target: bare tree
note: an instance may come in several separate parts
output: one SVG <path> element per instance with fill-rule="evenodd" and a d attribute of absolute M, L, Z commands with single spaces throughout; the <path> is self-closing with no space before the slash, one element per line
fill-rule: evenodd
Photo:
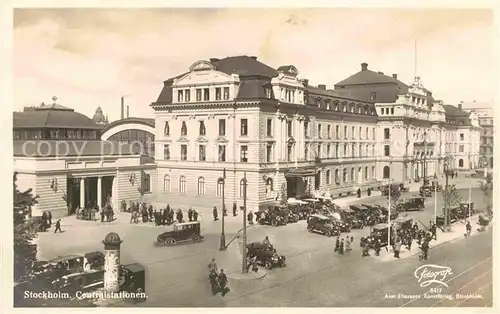
<path fill-rule="evenodd" d="M 452 208 L 455 207 L 460 204 L 462 198 L 458 190 L 457 190 L 455 185 L 448 185 L 442 190 L 443 204 L 443 214 L 447 219 L 444 220 L 448 222 L 445 227 L 445 231 L 450 231 L 451 211 Z"/>
<path fill-rule="evenodd" d="M 488 174 L 484 181 L 481 182 L 480 187 L 480 188 L 484 195 L 486 199 L 487 205 L 487 215 L 492 218 L 493 213 L 492 208 L 492 204 L 493 184 L 493 180 L 492 175 Z"/>

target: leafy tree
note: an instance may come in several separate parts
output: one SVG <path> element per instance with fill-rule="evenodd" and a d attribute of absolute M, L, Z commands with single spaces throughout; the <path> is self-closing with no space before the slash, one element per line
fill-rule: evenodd
<path fill-rule="evenodd" d="M 487 205 L 487 215 L 491 217 L 493 215 L 492 206 L 493 183 L 493 179 L 491 174 L 488 174 L 484 181 L 482 181 L 480 185 L 480 189 L 483 193 L 486 199 Z"/>
<path fill-rule="evenodd" d="M 456 206 L 459 205 L 462 199 L 460 192 L 457 190 L 455 185 L 453 184 L 454 185 L 449 185 L 442 190 L 443 204 L 443 214 L 445 218 L 445 230 L 450 230 L 451 207 L 452 208 Z"/>
<path fill-rule="evenodd" d="M 401 190 L 399 186 L 391 185 L 387 188 L 389 189 L 390 197 L 391 214 L 395 212 L 398 216 L 399 214 L 399 209 L 397 205 L 399 200 L 401 196 Z M 387 196 L 387 202 L 389 202 L 389 193 Z"/>
<path fill-rule="evenodd" d="M 32 221 L 28 219 L 30 214 L 31 209 L 37 202 L 38 196 L 34 196 L 31 189 L 21 192 L 17 186 L 17 173 L 14 173 L 13 178 L 13 197 L 14 203 L 13 218 L 14 224 L 13 228 L 14 236 L 14 282 L 21 282 L 29 280 L 32 275 L 32 265 L 36 262 L 37 248 L 32 242 L 37 235 L 36 225 Z"/>

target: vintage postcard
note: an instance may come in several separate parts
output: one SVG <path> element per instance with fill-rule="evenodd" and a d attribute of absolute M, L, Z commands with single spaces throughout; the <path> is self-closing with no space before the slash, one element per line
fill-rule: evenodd
<path fill-rule="evenodd" d="M 420 8 L 303 8 L 173 7 L 151 8 L 19 8 L 12 10 L 13 27 L 12 100 L 12 149 L 14 198 L 12 289 L 14 307 L 256 308 L 299 307 L 360 308 L 480 308 L 493 313 L 493 242 L 494 118 L 498 65 L 492 9 Z"/>

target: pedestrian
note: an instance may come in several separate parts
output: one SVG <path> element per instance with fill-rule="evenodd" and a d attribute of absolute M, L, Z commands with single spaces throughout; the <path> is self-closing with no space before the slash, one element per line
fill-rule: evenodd
<path fill-rule="evenodd" d="M 338 252 L 340 247 L 340 240 L 338 236 L 336 239 L 336 240 L 334 252 Z"/>
<path fill-rule="evenodd" d="M 223 269 L 220 270 L 219 279 L 219 283 L 221 291 L 222 296 L 225 296 L 230 290 L 227 286 L 228 281 Z"/>
<path fill-rule="evenodd" d="M 233 203 L 233 207 L 232 208 L 233 212 L 233 216 L 236 217 L 237 215 L 237 207 L 236 203 Z"/>
<path fill-rule="evenodd" d="M 229 215 L 227 213 L 227 210 L 225 204 L 223 206 L 223 215 L 225 216 Z"/>
<path fill-rule="evenodd" d="M 105 215 L 105 209 L 103 208 L 100 212 L 101 219 L 101 223 L 105 222 L 104 221 Z M 131 219 L 132 221 L 132 216 Z"/>
<path fill-rule="evenodd" d="M 370 196 L 371 196 L 371 188 L 368 188 L 367 191 L 367 195 Z"/>
<path fill-rule="evenodd" d="M 366 243 L 362 243 L 361 245 L 362 249 L 362 257 L 369 256 L 370 256 L 368 246 Z"/>
<path fill-rule="evenodd" d="M 249 224 L 251 224 L 252 226 L 253 222 L 253 214 L 251 210 L 247 215 L 247 217 Z"/>
<path fill-rule="evenodd" d="M 181 209 L 178 209 L 176 217 L 178 222 L 181 223 L 183 222 L 183 214 Z"/>
<path fill-rule="evenodd" d="M 357 190 L 357 197 L 360 198 L 361 196 L 361 190 L 359 187 Z"/>
<path fill-rule="evenodd" d="M 52 215 L 50 211 L 48 211 L 47 214 L 48 224 L 50 228 L 52 224 Z"/>
<path fill-rule="evenodd" d="M 194 221 L 198 221 L 198 212 L 195 210 L 193 210 L 193 219 Z"/>
<path fill-rule="evenodd" d="M 213 208 L 213 215 L 214 221 L 217 221 L 218 219 L 218 213 L 217 208 L 215 205 Z"/>
<path fill-rule="evenodd" d="M 437 228 L 435 224 L 432 224 L 431 229 L 431 238 L 434 238 L 434 240 L 437 240 Z"/>
<path fill-rule="evenodd" d="M 159 226 L 160 224 L 160 213 L 155 209 L 153 213 L 154 218 L 155 226 Z"/>
<path fill-rule="evenodd" d="M 340 245 L 339 248 L 339 252 L 342 256 L 344 254 L 345 246 L 344 239 L 341 239 Z"/>
<path fill-rule="evenodd" d="M 429 245 L 428 241 L 424 240 L 424 241 L 421 246 L 422 253 L 419 257 L 420 260 L 427 260 L 428 258 L 428 253 Z"/>
<path fill-rule="evenodd" d="M 148 207 L 148 215 L 149 221 L 153 221 L 154 215 L 153 207 L 154 206 L 150 205 Z"/>
<path fill-rule="evenodd" d="M 468 221 L 467 220 L 466 227 L 466 237 L 470 236 L 472 227 L 471 226 L 470 222 Z"/>
<path fill-rule="evenodd" d="M 352 250 L 350 246 L 350 241 L 349 237 L 346 237 L 345 244 L 345 251 L 348 252 Z"/>
<path fill-rule="evenodd" d="M 217 265 L 215 259 L 216 258 L 212 258 L 212 259 L 208 266 L 209 270 L 209 272 L 217 272 L 218 270 Z"/>
<path fill-rule="evenodd" d="M 61 226 L 61 221 L 62 220 L 58 219 L 55 225 L 55 229 L 54 233 L 56 233 L 58 230 L 61 234 L 62 233 Z"/>
<path fill-rule="evenodd" d="M 394 257 L 399 259 L 400 258 L 399 254 L 400 254 L 401 241 L 400 243 L 399 238 L 395 243 L 393 247 L 394 253 Z"/>
<path fill-rule="evenodd" d="M 378 238 L 374 241 L 374 245 L 375 255 L 378 256 L 380 255 L 381 245 L 380 239 Z"/>
<path fill-rule="evenodd" d="M 188 212 L 188 216 L 189 222 L 191 222 L 193 217 L 193 215 L 192 208 L 189 208 Z"/>

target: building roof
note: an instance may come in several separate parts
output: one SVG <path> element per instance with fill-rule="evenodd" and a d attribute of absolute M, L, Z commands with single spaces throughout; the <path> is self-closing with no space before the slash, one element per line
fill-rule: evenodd
<path fill-rule="evenodd" d="M 335 84 L 335 86 L 358 85 L 373 84 L 394 83 L 400 85 L 403 87 L 408 88 L 408 85 L 394 77 L 386 75 L 381 72 L 377 72 L 369 70 L 367 63 L 362 63 L 362 69 L 358 72 L 343 80 Z"/>
<path fill-rule="evenodd" d="M 233 74 L 237 74 L 240 76 L 262 76 L 270 78 L 278 76 L 278 71 L 275 69 L 259 61 L 258 61 L 256 57 L 243 55 L 239 56 L 227 57 L 223 59 L 211 59 L 210 62 L 214 65 L 216 70 L 230 75 Z"/>
<path fill-rule="evenodd" d="M 373 102 L 367 101 L 363 99 L 352 96 L 347 96 L 344 94 L 340 93 L 340 92 L 329 89 L 324 89 L 314 86 L 309 85 L 305 88 L 310 94 L 310 97 L 315 97 L 311 95 L 311 94 L 328 96 L 330 97 L 339 98 L 340 100 L 344 100 L 359 101 L 368 103 L 373 104 Z"/>
<path fill-rule="evenodd" d="M 444 109 L 447 116 L 452 117 L 464 117 L 468 118 L 470 114 L 465 111 L 461 110 L 458 108 L 452 105 L 442 105 Z"/>
<path fill-rule="evenodd" d="M 83 141 L 79 140 L 71 141 L 66 140 L 62 141 L 42 140 L 38 141 L 28 140 L 13 140 L 13 148 L 14 156 L 21 157 L 62 157 L 91 156 L 115 156 L 140 155 L 142 149 L 136 144 L 130 144 L 114 141 Z M 38 142 L 43 143 L 43 145 L 38 145 Z"/>
<path fill-rule="evenodd" d="M 102 133 L 104 133 L 110 129 L 111 129 L 119 125 L 127 124 L 131 123 L 142 124 L 150 126 L 154 128 L 155 126 L 155 119 L 150 118 L 130 117 L 114 121 L 113 122 L 108 124 L 102 129 Z"/>
<path fill-rule="evenodd" d="M 99 129 L 103 126 L 98 125 L 90 118 L 80 113 L 75 112 L 75 110 L 55 103 L 51 105 L 47 105 L 43 104 L 38 107 L 28 107 L 22 112 L 14 112 L 13 117 L 13 129 L 34 128 L 48 128 L 71 129 Z"/>

